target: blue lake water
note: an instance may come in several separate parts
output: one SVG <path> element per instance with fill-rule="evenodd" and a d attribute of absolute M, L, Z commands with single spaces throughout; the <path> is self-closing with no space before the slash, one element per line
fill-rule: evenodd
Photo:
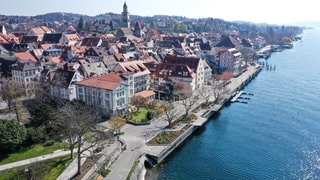
<path fill-rule="evenodd" d="M 159 167 L 148 172 L 147 179 L 199 180 L 216 179 L 320 179 L 320 49 L 320 29 L 305 30 L 302 41 L 295 42 L 293 49 L 289 49 L 282 52 L 275 53 L 267 60 L 269 64 L 276 65 L 276 71 L 264 70 L 243 89 L 254 94 L 248 102 L 248 104 L 234 103 L 223 108 L 217 116 L 211 118 L 206 125 L 198 131 L 180 148 Z"/>

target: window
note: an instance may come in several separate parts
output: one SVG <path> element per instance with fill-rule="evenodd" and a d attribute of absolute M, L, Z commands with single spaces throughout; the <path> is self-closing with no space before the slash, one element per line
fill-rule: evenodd
<path fill-rule="evenodd" d="M 83 89 L 82 88 L 78 88 L 79 93 L 82 94 L 83 93 Z"/>

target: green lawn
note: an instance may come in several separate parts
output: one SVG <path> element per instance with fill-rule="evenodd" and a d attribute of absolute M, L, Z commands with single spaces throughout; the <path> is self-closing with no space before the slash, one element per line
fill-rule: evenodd
<path fill-rule="evenodd" d="M 136 122 L 144 122 L 146 121 L 146 117 L 148 110 L 146 107 L 140 107 L 139 111 L 136 111 L 132 113 L 132 117 L 131 121 Z"/>
<path fill-rule="evenodd" d="M 30 158 L 43 155 L 49 154 L 59 149 L 65 149 L 68 147 L 68 143 L 64 142 L 55 142 L 53 145 L 44 147 L 43 145 L 35 145 L 20 151 L 15 153 L 9 154 L 4 154 L 0 152 L 0 165 L 1 165 L 13 162 Z"/>
<path fill-rule="evenodd" d="M 71 162 L 70 156 L 63 156 L 65 157 L 61 157 L 48 160 L 39 162 L 25 166 L 23 166 L 7 170 L 1 173 L 0 174 L 0 179 L 5 179 L 3 180 L 10 179 L 20 179 L 25 180 L 26 176 L 24 170 L 29 167 L 32 171 L 32 178 L 36 179 L 51 180 L 57 179 L 57 178 L 66 168 Z"/>

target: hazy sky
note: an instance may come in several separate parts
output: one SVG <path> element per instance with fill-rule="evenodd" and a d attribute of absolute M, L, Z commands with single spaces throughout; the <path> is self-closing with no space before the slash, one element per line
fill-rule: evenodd
<path fill-rule="evenodd" d="M 219 18 L 230 21 L 239 20 L 261 23 L 268 23 L 283 24 L 302 21 L 320 21 L 319 9 L 314 0 L 293 1 L 285 0 L 199 0 L 126 0 L 128 7 L 130 13 L 134 15 L 150 16 L 155 15 L 173 15 L 184 16 L 193 18 L 208 17 Z M 25 15 L 29 16 L 53 12 L 67 12 L 78 13 L 93 16 L 99 14 L 110 12 L 117 13 L 121 13 L 124 0 L 51 0 L 0 0 L 0 14 L 9 15 Z"/>

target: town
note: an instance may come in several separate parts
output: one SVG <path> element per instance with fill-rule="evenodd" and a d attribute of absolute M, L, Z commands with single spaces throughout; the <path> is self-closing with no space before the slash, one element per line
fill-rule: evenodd
<path fill-rule="evenodd" d="M 302 32 L 302 28 L 291 26 L 261 25 L 244 22 L 228 22 L 218 19 L 193 20 L 180 17 L 166 17 L 144 18 L 130 15 L 128 5 L 124 2 L 121 15 L 110 14 L 106 16 L 69 18 L 66 14 L 58 13 L 49 18 L 12 17 L 0 16 L 1 31 L 0 36 L 1 116 L 1 141 L 0 176 L 4 172 L 18 173 L 7 177 L 16 178 L 22 175 L 30 179 L 37 176 L 41 179 L 49 174 L 42 174 L 28 163 L 17 166 L 13 163 L 24 159 L 5 160 L 13 153 L 19 153 L 26 149 L 41 145 L 46 149 L 57 148 L 52 151 L 27 157 L 34 158 L 52 153 L 63 158 L 55 161 L 69 161 L 53 179 L 69 179 L 73 177 L 77 179 L 101 178 L 116 179 L 137 179 L 142 171 L 134 164 L 145 163 L 140 158 L 145 155 L 151 167 L 154 159 L 158 164 L 177 144 L 172 143 L 183 136 L 189 136 L 195 127 L 201 125 L 241 88 L 245 82 L 260 70 L 259 58 L 268 58 L 272 52 L 293 47 L 292 42 L 301 38 L 296 36 Z M 232 89 L 229 84 L 237 84 L 233 78 L 249 77 Z M 51 158 L 32 161 L 48 161 Z M 77 166 L 67 166 L 73 163 Z M 138 137 L 143 140 L 135 141 Z"/>

